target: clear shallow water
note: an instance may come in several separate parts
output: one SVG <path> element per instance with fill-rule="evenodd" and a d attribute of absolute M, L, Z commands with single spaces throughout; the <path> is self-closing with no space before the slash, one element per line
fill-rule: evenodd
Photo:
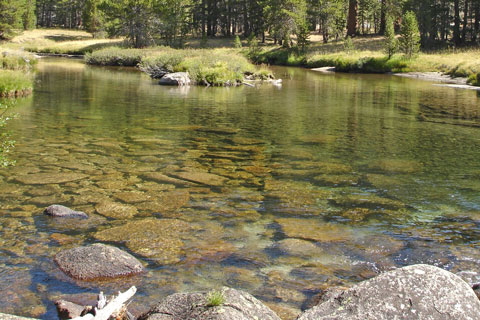
<path fill-rule="evenodd" d="M 309 298 L 330 285 L 348 285 L 374 276 L 379 271 L 415 263 L 430 263 L 478 279 L 479 258 L 480 236 L 480 96 L 475 92 L 433 86 L 428 82 L 377 75 L 326 75 L 302 69 L 274 68 L 277 77 L 285 80 L 281 88 L 265 85 L 255 88 L 163 88 L 136 70 L 89 67 L 76 60 L 46 59 L 40 62 L 33 96 L 20 101 L 15 109 L 19 117 L 9 126 L 18 145 L 12 157 L 17 160 L 17 166 L 0 170 L 0 283 L 5 293 L 0 298 L 0 311 L 51 319 L 57 317 L 52 300 L 60 298 L 83 301 L 101 290 L 111 293 L 135 285 L 140 289 L 133 306 L 140 310 L 173 292 L 210 289 L 225 285 L 246 290 L 271 306 L 285 319 L 294 318 Z M 149 272 L 141 276 L 111 281 L 80 282 L 69 279 L 54 265 L 53 256 L 62 249 L 96 242 L 110 243 L 125 249 L 144 262 Z M 90 220 L 78 222 L 53 220 L 42 215 L 43 208 L 56 202 L 90 214 Z"/>

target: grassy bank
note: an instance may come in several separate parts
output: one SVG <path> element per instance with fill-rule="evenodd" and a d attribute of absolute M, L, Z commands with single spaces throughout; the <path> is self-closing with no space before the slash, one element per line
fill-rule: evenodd
<path fill-rule="evenodd" d="M 472 84 L 479 83 L 476 76 L 480 71 L 480 48 L 475 48 L 456 50 L 442 50 L 430 52 L 422 52 L 410 59 L 401 54 L 394 55 L 391 59 L 387 58 L 382 49 L 382 38 L 358 38 L 353 41 L 355 49 L 346 51 L 341 41 L 331 44 L 323 44 L 315 43 L 305 52 L 299 52 L 293 49 L 287 49 L 271 46 L 267 46 L 251 58 L 257 63 L 264 63 L 276 65 L 297 66 L 312 68 L 327 67 L 335 67 L 337 71 L 346 72 L 378 73 L 393 72 L 439 72 L 453 76 L 470 78 Z"/>
<path fill-rule="evenodd" d="M 88 64 L 98 65 L 125 66 L 137 66 L 153 78 L 157 78 L 164 73 L 181 72 L 188 72 L 192 81 L 197 84 L 211 86 L 221 86 L 236 85 L 242 83 L 246 76 L 256 79 L 267 79 L 271 77 L 271 72 L 266 68 L 256 66 L 237 50 L 231 49 L 185 49 L 181 50 L 164 47 L 159 47 L 140 50 L 138 49 L 131 49 L 111 48 L 97 51 L 86 55 L 85 59 Z"/>

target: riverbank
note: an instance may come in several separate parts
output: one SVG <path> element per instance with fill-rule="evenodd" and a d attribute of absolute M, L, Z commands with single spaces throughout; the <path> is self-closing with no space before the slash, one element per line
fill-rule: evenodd
<path fill-rule="evenodd" d="M 266 48 L 256 54 L 252 59 L 257 63 L 314 68 L 334 67 L 337 72 L 380 73 L 403 73 L 407 74 L 436 72 L 451 78 L 465 78 L 471 85 L 478 85 L 478 74 L 480 70 L 480 49 L 475 48 L 460 50 L 446 50 L 428 53 L 421 53 L 414 57 L 409 59 L 400 54 L 394 55 L 391 59 L 387 58 L 380 48 L 374 48 L 379 45 L 372 40 L 371 48 L 348 51 L 339 47 L 315 47 L 304 53 L 300 53 L 293 49 L 285 49 L 277 47 Z"/>
<path fill-rule="evenodd" d="M 294 49 L 287 49 L 277 46 L 268 37 L 264 44 L 259 44 L 258 50 L 250 50 L 246 41 L 242 42 L 244 48 L 235 48 L 234 39 L 224 38 L 208 39 L 202 43 L 199 39 L 187 39 L 184 50 L 177 50 L 164 47 L 157 47 L 141 49 L 124 49 L 123 39 L 94 39 L 92 35 L 83 31 L 48 29 L 25 31 L 8 43 L 8 47 L 44 54 L 67 55 L 86 55 L 90 64 L 136 66 L 144 59 L 148 58 L 150 66 L 154 57 L 159 55 L 171 60 L 171 56 L 175 54 L 175 66 L 170 65 L 171 69 L 186 71 L 192 70 L 194 81 L 202 82 L 206 77 L 213 77 L 212 83 L 223 82 L 236 83 L 240 77 L 238 72 L 251 73 L 255 67 L 242 60 L 242 56 L 246 57 L 256 64 L 295 66 L 309 68 L 335 67 L 336 72 L 379 73 L 400 73 L 404 74 L 437 72 L 450 77 L 464 78 L 472 85 L 480 85 L 480 49 L 476 47 L 460 49 L 447 49 L 421 53 L 409 60 L 401 54 L 397 54 L 388 60 L 383 51 L 383 36 L 356 37 L 352 41 L 352 46 L 347 48 L 343 41 L 336 41 L 325 44 L 318 35 L 310 35 L 311 43 L 304 53 Z M 182 60 L 196 60 L 196 64 L 205 64 L 205 70 L 194 70 L 194 65 Z M 266 67 L 258 71 L 262 79 L 266 74 Z M 234 73 L 226 72 L 231 70 L 231 63 L 235 63 Z M 163 67 L 162 57 L 156 67 Z M 202 79 L 195 79 L 198 75 Z"/>

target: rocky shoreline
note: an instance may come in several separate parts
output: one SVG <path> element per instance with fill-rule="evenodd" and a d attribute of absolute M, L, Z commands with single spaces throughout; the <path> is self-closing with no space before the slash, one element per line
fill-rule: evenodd
<path fill-rule="evenodd" d="M 297 320 L 347 319 L 369 320 L 412 319 L 432 319 L 473 320 L 480 319 L 480 299 L 468 284 L 457 275 L 431 265 L 419 264 L 397 269 L 383 273 L 369 280 L 364 281 L 348 289 L 330 288 L 317 297 L 316 304 L 299 315 Z M 187 293 L 175 293 L 158 302 L 146 312 L 136 317 L 125 311 L 125 315 L 120 319 L 155 320 L 276 320 L 281 319 L 274 311 L 247 292 L 223 286 L 222 290 Z M 55 302 L 60 319 L 72 319 L 81 315 L 84 307 L 64 300 Z M 30 318 L 0 314 L 0 320 L 26 320 Z"/>

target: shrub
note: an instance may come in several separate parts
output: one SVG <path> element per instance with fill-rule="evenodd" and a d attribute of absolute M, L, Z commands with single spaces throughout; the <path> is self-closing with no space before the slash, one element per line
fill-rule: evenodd
<path fill-rule="evenodd" d="M 476 74 L 471 74 L 468 78 L 468 83 L 475 86 L 480 86 L 480 72 Z"/>
<path fill-rule="evenodd" d="M 349 36 L 348 35 L 344 43 L 344 50 L 348 53 L 353 53 L 351 52 L 355 51 L 355 47 L 352 38 Z"/>

